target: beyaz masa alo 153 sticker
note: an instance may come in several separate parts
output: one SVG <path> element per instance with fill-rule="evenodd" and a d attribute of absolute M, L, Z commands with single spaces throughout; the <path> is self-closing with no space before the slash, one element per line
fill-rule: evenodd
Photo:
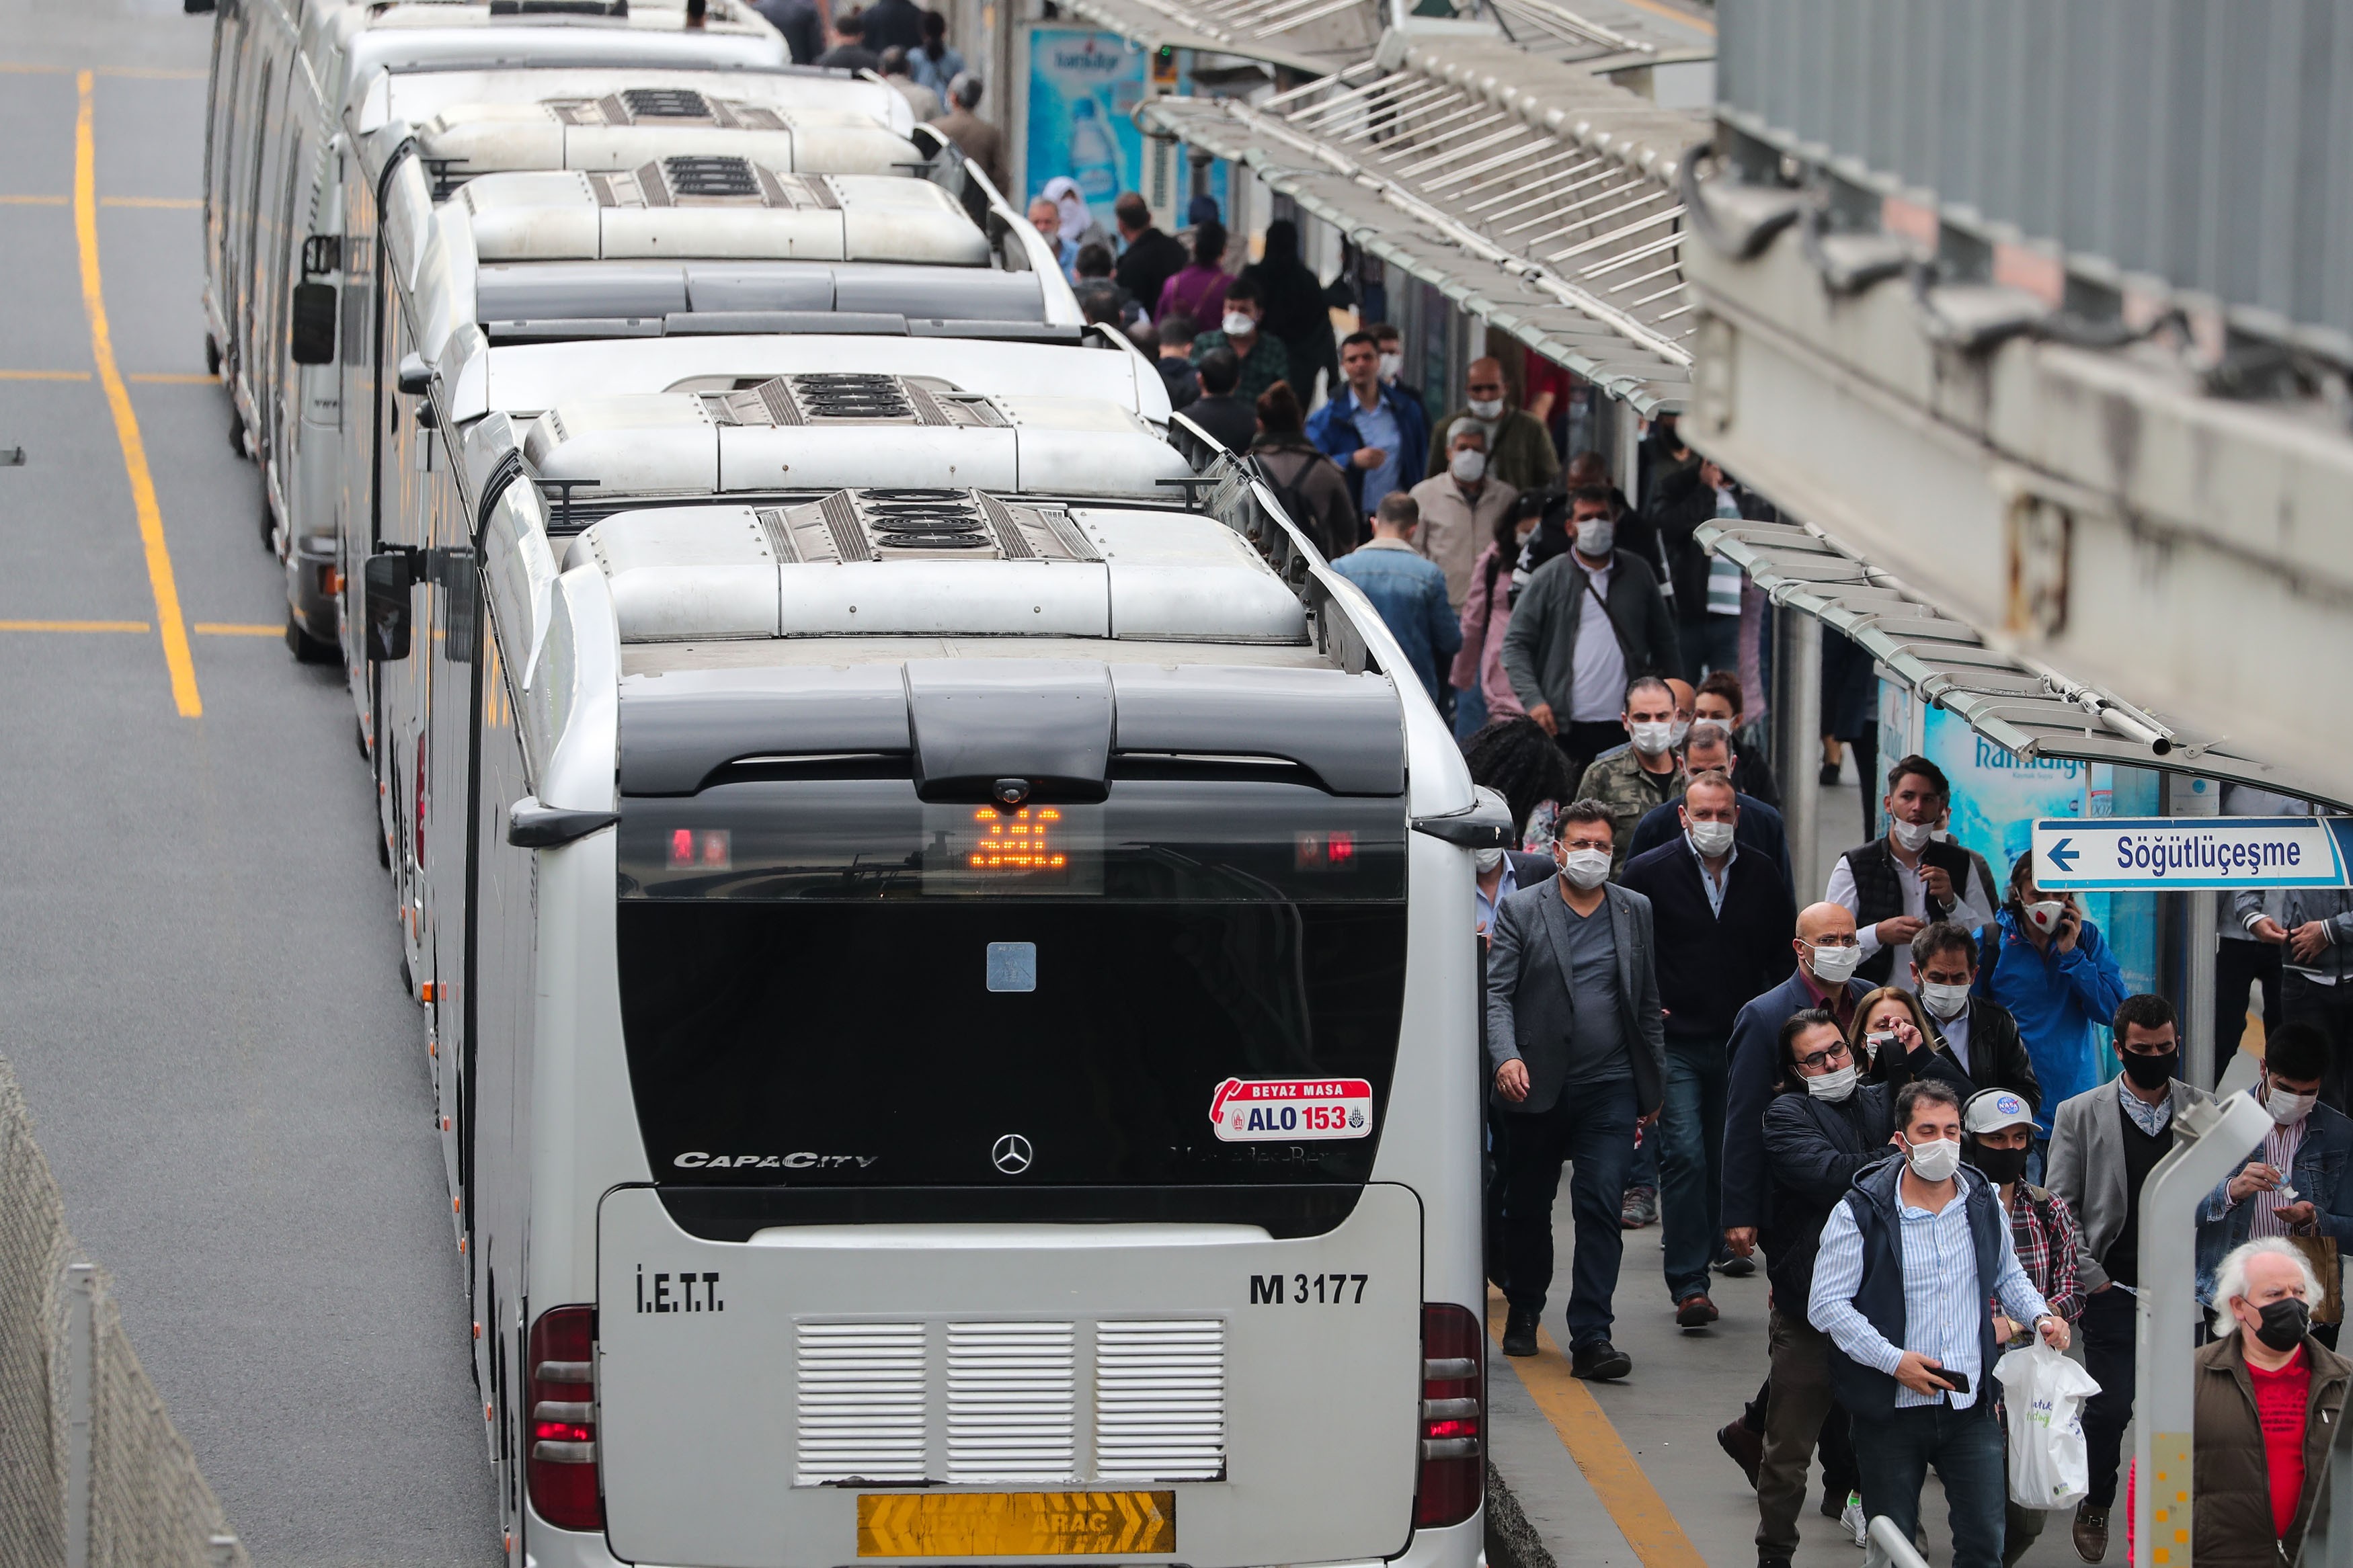
<path fill-rule="evenodd" d="M 1291 1142 L 1366 1138 L 1372 1131 L 1374 1111 L 1371 1084 L 1357 1079 L 1256 1080 L 1228 1079 L 1217 1089 L 1209 1113 L 1218 1139 L 1228 1142 Z"/>

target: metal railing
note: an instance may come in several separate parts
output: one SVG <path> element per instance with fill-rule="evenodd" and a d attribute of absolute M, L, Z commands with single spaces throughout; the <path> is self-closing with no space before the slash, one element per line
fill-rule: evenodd
<path fill-rule="evenodd" d="M 33 1138 L 31 1121 L 7 1059 L 0 1057 L 0 1568 L 246 1568 L 247 1555 L 129 1344 L 105 1270 L 79 1258 L 53 1173 Z"/>

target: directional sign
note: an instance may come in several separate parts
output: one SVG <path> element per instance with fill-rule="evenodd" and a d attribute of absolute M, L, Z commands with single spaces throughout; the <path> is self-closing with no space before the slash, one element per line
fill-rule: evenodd
<path fill-rule="evenodd" d="M 861 1557 L 1037 1557 L 1073 1555 L 1157 1555 L 1175 1552 L 1175 1493 L 1163 1490 L 1093 1492 L 866 1493 L 858 1498 L 858 1555 Z"/>
<path fill-rule="evenodd" d="M 2276 817 L 2162 817 L 2037 819 L 2031 831 L 2037 885 L 2046 890 L 2137 890 L 2348 886 L 2348 867 L 2353 865 L 2353 818 Z"/>

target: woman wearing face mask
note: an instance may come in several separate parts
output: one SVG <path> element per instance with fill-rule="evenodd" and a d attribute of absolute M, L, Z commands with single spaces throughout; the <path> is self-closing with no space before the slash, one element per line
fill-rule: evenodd
<path fill-rule="evenodd" d="M 1501 651 L 1511 613 L 1509 599 L 1513 563 L 1535 530 L 1546 498 L 1541 493 L 1516 494 L 1493 522 L 1489 542 L 1474 562 L 1461 613 L 1462 643 L 1450 672 L 1450 682 L 1458 692 L 1458 734 L 1467 737 L 1492 721 L 1525 716 L 1501 663 Z M 1461 715 L 1476 710 L 1480 721 L 1464 730 Z"/>
<path fill-rule="evenodd" d="M 2016 860 L 2010 878 L 2008 900 L 1995 920 L 1999 933 L 1990 971 L 1979 982 L 2014 1019 L 2043 1094 L 2037 1114 L 2037 1141 L 2047 1143 L 2054 1108 L 2101 1081 L 2093 1026 L 2108 1024 L 2126 994 L 2119 967 L 2095 923 L 2085 920 L 2073 894 L 2047 895 L 2036 886 L 2031 850 Z"/>
<path fill-rule="evenodd" d="M 1950 1052 L 1942 1046 L 1917 998 L 1898 987 L 1882 985 L 1859 1002 L 1847 1036 L 1858 1069 L 1868 1081 L 1885 1085 L 1891 1093 L 1916 1078 L 1940 1078 L 1966 1096 L 1979 1089 Z"/>
<path fill-rule="evenodd" d="M 1767 1173 L 1772 1188 L 1767 1221 L 1762 1232 L 1774 1301 L 1769 1324 L 1771 1399 L 1767 1404 L 1764 1454 L 1757 1477 L 1760 1521 L 1757 1538 L 1760 1563 L 1789 1561 L 1798 1544 L 1797 1522 L 1818 1433 L 1822 1436 L 1825 1480 L 1832 1497 L 1853 1489 L 1851 1462 L 1840 1467 L 1846 1422 L 1829 1388 L 1828 1339 L 1807 1321 L 1806 1311 L 1822 1225 L 1860 1171 L 1891 1155 L 1893 1088 L 1862 1080 L 1851 1049 L 1829 1011 L 1807 1008 L 1793 1015 L 1779 1032 L 1779 1079 L 1763 1118 Z"/>
<path fill-rule="evenodd" d="M 2261 1237 L 2238 1247 L 2224 1258 L 2218 1273 L 2213 1342 L 2195 1352 L 2192 1556 L 2199 1568 L 2271 1568 L 2296 1562 L 2327 1471 L 2328 1450 L 2341 1419 L 2353 1365 L 2311 1336 L 2307 1320 L 2322 1291 L 2309 1264 L 2284 1238 Z"/>
<path fill-rule="evenodd" d="M 2081 1318 L 2084 1299 L 2076 1266 L 2081 1233 L 2064 1199 L 2024 1180 L 2033 1131 L 2032 1106 L 2022 1097 L 2006 1089 L 1987 1089 L 1971 1097 L 1963 1109 L 1963 1159 L 1993 1183 L 2010 1223 L 2012 1248 L 2027 1276 L 2052 1310 L 2073 1325 Z M 2005 1568 L 2013 1568 L 2043 1531 L 2048 1511 L 2026 1508 L 2007 1500 L 2002 1560 Z M 1998 1312 L 1993 1322 L 1997 1339 L 2005 1349 L 2025 1344 L 2031 1338 L 2026 1327 Z"/>

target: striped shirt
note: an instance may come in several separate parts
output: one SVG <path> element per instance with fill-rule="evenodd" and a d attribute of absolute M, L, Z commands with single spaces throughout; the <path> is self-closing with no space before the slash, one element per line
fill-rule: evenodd
<path fill-rule="evenodd" d="M 2274 1124 L 2264 1138 L 2259 1158 L 2263 1163 L 2281 1173 L 2284 1188 L 2308 1121 L 2308 1116 L 2287 1125 Z M 2279 1217 L 2278 1209 L 2301 1198 L 2291 1198 L 2280 1188 L 2254 1194 L 2250 1236 L 2289 1236 L 2292 1227 Z"/>
<path fill-rule="evenodd" d="M 1954 1408 L 1970 1408 L 1984 1384 L 1980 1335 L 1989 1319 L 1989 1297 L 2014 1321 L 2029 1324 L 2052 1311 L 2017 1261 L 2009 1224 L 2003 1223 L 1998 1277 L 1991 1290 L 1980 1288 L 1967 1208 L 1967 1174 L 1951 1200 L 1936 1214 L 1902 1202 L 1901 1177 L 1897 1192 L 1904 1279 L 1905 1344 L 1893 1345 L 1852 1304 L 1862 1278 L 1862 1243 L 1849 1203 L 1835 1205 L 1822 1231 L 1807 1316 L 1854 1362 L 1893 1375 L 1907 1350 L 1968 1375 L 1968 1393 L 1925 1394 L 1899 1384 L 1894 1403 L 1897 1408 L 1929 1406 L 1947 1398 Z"/>

